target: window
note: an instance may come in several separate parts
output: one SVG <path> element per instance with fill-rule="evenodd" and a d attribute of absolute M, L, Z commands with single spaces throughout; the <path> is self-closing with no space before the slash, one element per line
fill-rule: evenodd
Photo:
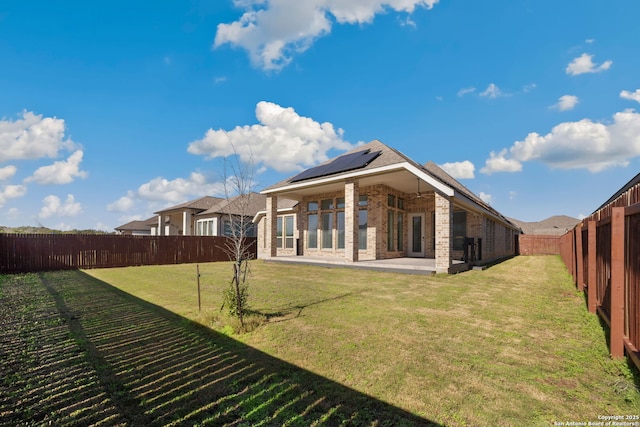
<path fill-rule="evenodd" d="M 337 211 L 337 249 L 345 249 L 345 211 Z"/>
<path fill-rule="evenodd" d="M 404 246 L 403 237 L 404 230 L 403 223 L 404 214 L 400 213 L 399 213 L 397 217 L 397 247 L 399 251 L 403 250 Z M 401 199 L 398 199 L 399 203 Z"/>
<path fill-rule="evenodd" d="M 467 213 L 463 211 L 454 212 L 453 215 L 453 250 L 464 250 L 464 244 L 466 235 L 467 219 Z"/>
<path fill-rule="evenodd" d="M 321 213 L 321 244 L 323 249 L 331 249 L 333 246 L 332 238 L 333 234 L 333 213 Z"/>
<path fill-rule="evenodd" d="M 345 207 L 345 198 L 343 197 L 336 199 L 336 204 L 338 209 L 344 209 Z"/>
<path fill-rule="evenodd" d="M 360 195 L 359 198 L 359 203 L 358 203 L 360 207 L 366 207 L 368 204 L 368 196 L 366 195 Z"/>
<path fill-rule="evenodd" d="M 276 243 L 277 247 L 280 248 L 292 249 L 294 246 L 294 215 L 287 215 L 285 216 L 280 216 L 277 218 Z"/>
<path fill-rule="evenodd" d="M 281 217 L 277 217 L 276 238 L 276 247 L 281 248 L 283 244 L 283 218 Z"/>
<path fill-rule="evenodd" d="M 308 220 L 307 247 L 313 249 L 317 249 L 318 245 L 318 214 L 311 214 L 307 216 Z"/>
<path fill-rule="evenodd" d="M 403 222 L 404 218 L 404 199 L 394 196 L 396 195 L 388 194 L 387 199 L 388 210 L 387 215 L 387 251 L 400 251 L 404 250 L 404 242 L 403 240 L 404 226 Z"/>
<path fill-rule="evenodd" d="M 360 210 L 358 215 L 359 223 L 358 237 L 359 245 L 359 249 L 363 250 L 367 250 L 367 238 L 368 218 L 368 214 L 367 210 Z"/>
<path fill-rule="evenodd" d="M 196 234 L 200 236 L 213 236 L 217 235 L 217 218 L 212 218 L 210 219 L 202 219 L 197 221 L 196 230 Z"/>
<path fill-rule="evenodd" d="M 387 227 L 387 251 L 394 251 L 396 250 L 394 238 L 394 230 L 395 226 L 394 221 L 394 211 L 390 209 L 388 210 Z M 389 196 L 392 197 L 394 196 Z"/>
<path fill-rule="evenodd" d="M 318 203 L 314 201 L 315 202 L 308 202 L 307 207 L 308 212 L 314 212 L 318 210 Z"/>

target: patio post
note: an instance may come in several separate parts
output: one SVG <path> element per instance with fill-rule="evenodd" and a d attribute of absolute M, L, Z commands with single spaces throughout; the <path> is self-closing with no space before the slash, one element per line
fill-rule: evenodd
<path fill-rule="evenodd" d="M 358 262 L 358 256 L 359 244 L 358 239 L 358 229 L 359 223 L 358 219 L 359 199 L 359 183 L 355 180 L 347 180 L 345 183 L 345 260 L 348 262 Z"/>
<path fill-rule="evenodd" d="M 453 212 L 451 200 L 447 196 L 439 194 L 436 190 L 435 195 L 436 250 L 436 272 L 441 273 L 448 273 L 452 263 L 452 243 Z"/>
<path fill-rule="evenodd" d="M 266 224 L 265 228 L 266 238 L 266 254 L 269 258 L 278 256 L 277 255 L 277 196 L 268 196 L 266 200 Z"/>

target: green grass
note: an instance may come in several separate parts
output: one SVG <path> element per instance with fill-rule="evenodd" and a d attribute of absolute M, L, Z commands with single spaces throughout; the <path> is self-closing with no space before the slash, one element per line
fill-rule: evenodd
<path fill-rule="evenodd" d="M 248 334 L 233 334 L 234 339 L 304 369 L 415 414 L 446 425 L 544 425 L 569 421 L 597 421 L 599 415 L 640 414 L 640 397 L 632 372 L 624 361 L 609 359 L 604 332 L 596 316 L 586 313 L 583 296 L 576 291 L 559 257 L 518 257 L 485 270 L 429 277 L 367 271 L 252 262 L 249 295 L 250 309 L 267 322 Z M 203 312 L 198 311 L 196 265 L 189 265 L 93 270 L 87 273 L 122 290 L 185 317 L 231 335 L 219 310 L 224 290 L 232 274 L 229 263 L 200 264 Z"/>

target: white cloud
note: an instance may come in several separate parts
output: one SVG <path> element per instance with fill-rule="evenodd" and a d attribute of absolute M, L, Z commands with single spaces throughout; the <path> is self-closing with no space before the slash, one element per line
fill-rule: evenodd
<path fill-rule="evenodd" d="M 65 128 L 64 120 L 50 117 L 44 118 L 31 112 L 24 111 L 21 118 L 14 121 L 4 119 L 0 121 L 0 162 L 24 159 L 36 159 L 46 157 L 52 158 L 56 157 L 60 149 L 73 149 L 74 143 L 69 139 L 64 140 Z"/>
<path fill-rule="evenodd" d="M 485 91 L 481 92 L 479 96 L 485 97 L 489 97 L 487 98 L 494 99 L 502 96 L 506 96 L 500 89 L 498 86 L 493 83 L 490 83 Z"/>
<path fill-rule="evenodd" d="M 17 171 L 16 167 L 12 165 L 9 165 L 4 167 L 0 168 L 0 181 L 8 180 L 9 179 L 14 176 Z"/>
<path fill-rule="evenodd" d="M 254 0 L 235 0 L 234 6 L 244 9 L 244 13 L 237 21 L 230 23 L 222 23 L 218 25 L 214 43 L 214 49 L 226 44 L 247 50 L 253 64 L 265 70 L 280 70 L 292 61 L 292 55 L 306 51 L 317 38 L 330 33 L 334 21 L 340 24 L 362 24 L 372 22 L 375 16 L 388 10 L 399 12 L 411 13 L 418 7 L 432 8 L 440 0 L 280 0 L 276 1 Z"/>
<path fill-rule="evenodd" d="M 75 197 L 71 194 L 67 194 L 67 198 L 63 203 L 60 198 L 54 195 L 49 195 L 43 199 L 43 205 L 38 215 L 39 218 L 44 219 L 55 216 L 60 217 L 71 217 L 79 215 L 82 211 L 82 207 L 80 203 L 75 201 Z"/>
<path fill-rule="evenodd" d="M 480 172 L 487 174 L 491 174 L 497 172 L 518 172 L 522 170 L 522 164 L 518 161 L 514 159 L 507 159 L 506 156 L 508 152 L 506 148 L 496 154 L 493 150 L 490 154 L 490 158 L 486 160 L 484 167 L 480 169 Z"/>
<path fill-rule="evenodd" d="M 133 208 L 136 201 L 135 197 L 135 193 L 131 191 L 128 191 L 126 196 L 123 196 L 116 201 L 112 203 L 107 206 L 107 210 L 111 212 L 126 212 Z"/>
<path fill-rule="evenodd" d="M 491 204 L 493 200 L 493 196 L 489 194 L 482 192 L 480 192 L 479 195 L 480 199 L 484 201 L 485 203 L 490 204 Z"/>
<path fill-rule="evenodd" d="M 573 95 L 564 95 L 559 98 L 558 103 L 557 103 L 550 107 L 551 108 L 557 109 L 561 111 L 565 111 L 573 109 L 577 105 L 579 101 L 578 97 Z"/>
<path fill-rule="evenodd" d="M 592 61 L 593 55 L 583 53 L 582 55 L 576 58 L 568 65 L 566 69 L 566 73 L 573 76 L 588 73 L 598 73 L 609 69 L 613 62 L 610 60 L 608 60 L 599 65 L 597 65 Z"/>
<path fill-rule="evenodd" d="M 620 96 L 621 98 L 638 102 L 640 102 L 640 89 L 638 89 L 634 92 L 632 92 L 625 90 L 621 91 Z"/>
<path fill-rule="evenodd" d="M 200 173 L 193 172 L 188 179 L 180 178 L 169 180 L 159 177 L 155 178 L 139 187 L 135 196 L 148 201 L 156 201 L 172 203 L 179 203 L 195 196 L 199 196 L 220 194 L 224 194 L 224 185 L 221 183 L 209 183 L 204 175 Z"/>
<path fill-rule="evenodd" d="M 611 123 L 600 123 L 585 119 L 575 122 L 567 122 L 557 125 L 547 134 L 543 136 L 534 132 L 530 133 L 524 140 L 515 142 L 509 150 L 503 149 L 497 156 L 493 151 L 485 166 L 481 171 L 489 174 L 495 172 L 521 170 L 521 162 L 534 161 L 539 161 L 552 168 L 569 169 L 586 169 L 592 172 L 598 172 L 611 167 L 628 165 L 630 159 L 640 156 L 640 115 L 633 110 L 625 110 L 614 115 Z M 510 170 L 501 166 L 509 162 L 520 166 L 516 169 Z"/>
<path fill-rule="evenodd" d="M 470 179 L 476 177 L 474 176 L 475 166 L 471 161 L 466 160 L 461 162 L 457 162 L 445 163 L 439 166 L 451 176 L 456 179 Z"/>
<path fill-rule="evenodd" d="M 300 170 L 304 167 L 328 160 L 327 152 L 331 150 L 347 150 L 354 147 L 342 139 L 343 129 L 335 130 L 333 124 L 326 122 L 320 123 L 310 118 L 298 115 L 293 108 L 285 108 L 273 103 L 262 101 L 256 105 L 256 116 L 260 124 L 239 126 L 230 131 L 209 129 L 202 139 L 189 143 L 188 152 L 199 155 L 204 155 L 208 158 L 222 157 L 237 154 L 244 163 L 270 167 L 280 172 L 288 172 Z"/>
<path fill-rule="evenodd" d="M 522 91 L 523 93 L 527 93 L 532 91 L 533 90 L 537 87 L 536 83 L 530 83 L 532 84 L 527 84 L 523 86 Z"/>
<path fill-rule="evenodd" d="M 509 200 L 514 200 L 517 196 L 518 193 L 517 192 L 512 190 L 513 191 L 509 191 Z"/>
<path fill-rule="evenodd" d="M 462 97 L 468 94 L 473 93 L 477 90 L 476 89 L 475 87 L 468 87 L 466 88 L 462 88 L 458 91 L 457 95 L 458 97 Z"/>
<path fill-rule="evenodd" d="M 0 207 L 3 207 L 8 200 L 23 197 L 27 192 L 26 186 L 22 185 L 6 185 L 0 189 Z"/>
<path fill-rule="evenodd" d="M 69 156 L 69 158 L 65 161 L 57 161 L 50 165 L 41 167 L 36 170 L 32 176 L 25 179 L 25 182 L 36 182 L 40 184 L 67 184 L 73 182 L 75 177 L 84 178 L 87 176 L 87 172 L 79 170 L 79 167 L 83 157 L 83 151 L 79 150 Z"/>

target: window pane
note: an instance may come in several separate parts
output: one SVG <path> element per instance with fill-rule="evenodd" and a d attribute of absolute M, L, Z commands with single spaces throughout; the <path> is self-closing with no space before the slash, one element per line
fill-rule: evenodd
<path fill-rule="evenodd" d="M 466 235 L 466 220 L 467 214 L 465 211 L 453 212 L 453 250 L 464 250 L 464 238 Z"/>
<path fill-rule="evenodd" d="M 394 211 L 390 210 L 388 210 L 387 227 L 387 250 L 389 251 L 393 251 L 395 250 L 394 243 Z"/>
<path fill-rule="evenodd" d="M 388 195 L 388 206 L 391 207 L 395 207 L 395 203 L 396 199 L 394 195 Z"/>
<path fill-rule="evenodd" d="M 283 247 L 283 242 L 282 235 L 283 229 L 282 231 L 283 226 L 283 222 L 282 217 L 278 217 L 277 220 L 277 225 L 276 238 L 277 236 L 276 242 L 277 240 L 276 246 L 279 248 Z"/>
<path fill-rule="evenodd" d="M 345 198 L 343 197 L 341 198 L 337 198 L 336 200 L 336 204 L 338 209 L 344 209 L 345 207 Z"/>
<path fill-rule="evenodd" d="M 413 221 L 412 252 L 417 253 L 422 253 L 422 218 L 419 216 L 415 216 L 411 218 Z"/>
<path fill-rule="evenodd" d="M 292 216 L 289 216 L 285 217 L 285 236 L 288 237 L 293 237 L 294 233 L 294 217 Z"/>
<path fill-rule="evenodd" d="M 345 249 L 345 213 L 342 211 L 337 212 L 337 249 Z"/>
<path fill-rule="evenodd" d="M 332 210 L 334 207 L 333 203 L 333 199 L 326 199 L 321 201 L 321 209 L 324 210 Z"/>
<path fill-rule="evenodd" d="M 398 214 L 397 217 L 397 248 L 400 252 L 404 249 L 403 240 L 403 221 L 404 215 L 402 214 Z M 397 201 L 400 202 L 401 198 Z"/>
<path fill-rule="evenodd" d="M 317 248 L 317 236 L 318 222 L 318 218 L 317 214 L 308 215 L 308 230 L 307 237 L 308 235 L 307 248 Z"/>
<path fill-rule="evenodd" d="M 359 198 L 359 206 L 363 207 L 368 205 L 368 199 L 367 195 L 360 195 Z"/>
<path fill-rule="evenodd" d="M 405 208 L 404 204 L 404 200 L 405 199 L 399 198 L 397 200 L 397 205 L 398 209 L 404 210 Z"/>
<path fill-rule="evenodd" d="M 322 242 L 322 249 L 329 249 L 333 247 L 332 243 L 333 213 L 324 213 L 321 217 Z"/>
<path fill-rule="evenodd" d="M 318 203 L 314 201 L 315 202 L 308 202 L 307 210 L 310 212 L 314 212 L 318 210 Z"/>
<path fill-rule="evenodd" d="M 367 230 L 368 210 L 360 210 L 358 215 L 359 219 L 359 233 L 358 237 L 359 241 L 359 249 L 367 250 Z"/>

